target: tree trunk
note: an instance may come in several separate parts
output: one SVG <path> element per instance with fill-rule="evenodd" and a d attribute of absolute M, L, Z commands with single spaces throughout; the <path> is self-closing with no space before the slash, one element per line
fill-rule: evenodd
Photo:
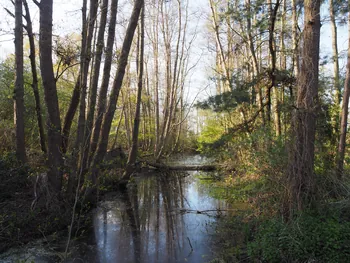
<path fill-rule="evenodd" d="M 320 18 L 320 0 L 304 0 L 305 13 L 304 18 L 303 57 L 301 70 L 298 79 L 298 89 L 296 105 L 296 110 L 294 118 L 294 146 L 291 150 L 289 173 L 289 198 L 290 206 L 288 212 L 292 213 L 294 209 L 300 211 L 312 204 L 314 193 L 314 156 L 316 124 L 316 117 L 318 109 L 318 87 L 319 65 Z"/>
<path fill-rule="evenodd" d="M 81 84 L 80 80 L 81 80 L 80 74 L 79 74 L 75 84 L 70 103 L 66 114 L 65 117 L 62 135 L 62 152 L 65 154 L 67 152 L 70 133 L 71 126 L 73 122 L 74 117 L 79 104 L 80 92 Z"/>
<path fill-rule="evenodd" d="M 350 12 L 348 15 L 348 50 L 346 80 L 345 78 L 344 90 L 342 106 L 341 117 L 340 136 L 338 148 L 337 169 L 337 174 L 339 178 L 341 178 L 343 174 L 343 169 L 345 152 L 346 144 L 347 122 L 348 116 L 348 108 L 350 92 Z M 350 2 L 348 2 L 349 4 L 349 8 L 350 6 Z"/>
<path fill-rule="evenodd" d="M 98 142 L 102 124 L 103 114 L 105 113 L 107 100 L 106 100 L 109 83 L 111 67 L 113 56 L 113 50 L 115 35 L 115 30 L 117 13 L 118 5 L 118 0 L 111 0 L 111 11 L 110 15 L 108 32 L 106 49 L 102 81 L 100 88 L 99 97 L 96 116 L 93 133 L 93 136 L 90 148 L 90 156 L 91 160 L 88 162 L 90 163 L 96 150 Z"/>
<path fill-rule="evenodd" d="M 41 73 L 48 116 L 47 123 L 48 135 L 47 133 L 48 141 L 48 167 L 49 165 L 48 179 L 49 185 L 55 193 L 59 193 L 62 186 L 63 162 L 62 154 L 60 148 L 62 140 L 61 133 L 61 127 L 60 116 L 57 93 L 55 77 L 54 78 L 52 55 L 52 26 L 53 4 L 53 0 L 42 0 L 40 3 L 40 36 L 39 40 L 40 56 L 40 63 Z"/>
<path fill-rule="evenodd" d="M 273 1 L 269 0 L 270 25 L 269 26 L 269 47 L 270 57 L 271 61 L 269 75 L 271 83 L 270 87 L 268 87 L 267 106 L 267 120 L 269 121 L 271 117 L 271 89 L 274 93 L 274 122 L 275 126 L 276 136 L 281 136 L 281 128 L 280 115 L 279 106 L 278 91 L 276 85 L 276 78 L 275 74 L 276 68 L 276 62 L 277 60 L 276 55 L 274 35 L 275 24 L 276 22 L 278 9 L 280 4 L 280 0 L 277 0 L 274 7 L 272 6 L 272 2 Z"/>
<path fill-rule="evenodd" d="M 93 124 L 95 112 L 98 85 L 100 73 L 100 69 L 102 57 L 102 54 L 104 46 L 104 36 L 107 19 L 108 4 L 108 0 L 102 0 L 101 13 L 99 29 L 97 39 L 97 45 L 95 55 L 95 61 L 93 69 L 92 79 L 92 83 L 90 87 L 89 102 L 89 109 L 87 118 L 86 122 L 85 133 L 84 141 L 86 145 L 84 150 L 85 150 L 84 156 L 82 164 L 84 169 L 88 167 L 88 160 L 91 159 L 90 142 L 92 135 Z"/>
<path fill-rule="evenodd" d="M 292 60 L 294 76 L 297 78 L 299 73 L 299 62 L 298 37 L 298 24 L 297 5 L 297 0 L 292 0 L 292 36 L 293 54 L 293 58 Z M 291 93 L 291 98 L 292 96 L 292 91 Z"/>
<path fill-rule="evenodd" d="M 220 57 L 220 62 L 221 60 L 225 76 L 224 75 L 225 80 L 225 84 L 224 91 L 228 91 L 231 90 L 232 86 L 232 80 L 225 56 L 224 53 L 223 46 L 220 38 L 219 31 L 219 24 L 217 20 L 218 16 L 214 5 L 213 0 L 209 0 L 210 10 L 211 8 L 211 14 L 214 32 Z"/>
<path fill-rule="evenodd" d="M 90 174 L 90 178 L 92 185 L 88 190 L 88 198 L 93 198 L 93 193 L 97 190 L 96 187 L 98 172 L 99 171 L 98 166 L 102 161 L 106 153 L 108 144 L 109 134 L 111 127 L 112 122 L 116 108 L 118 98 L 123 81 L 126 66 L 127 66 L 129 54 L 133 39 L 135 30 L 137 26 L 140 13 L 144 0 L 135 0 L 132 13 L 123 43 L 118 63 L 118 67 L 114 81 L 107 108 L 107 111 L 104 116 L 103 121 L 102 128 L 100 136 L 100 141 L 98 147 L 97 152 L 93 160 L 91 173 Z"/>
<path fill-rule="evenodd" d="M 134 121 L 134 125 L 132 135 L 132 145 L 131 149 L 129 153 L 127 164 L 126 171 L 123 176 L 122 180 L 129 181 L 137 156 L 138 148 L 138 139 L 140 120 L 140 111 L 142 99 L 141 97 L 142 93 L 143 83 L 144 59 L 144 2 L 143 4 L 141 14 L 140 30 L 139 39 L 139 54 L 137 54 L 139 58 L 138 61 L 139 65 L 138 66 L 138 83 L 137 98 L 135 116 Z"/>
<path fill-rule="evenodd" d="M 30 53 L 29 57 L 31 65 L 32 77 L 32 87 L 35 99 L 35 106 L 37 118 L 39 132 L 41 149 L 45 154 L 47 152 L 45 135 L 42 116 L 43 115 L 39 91 L 38 86 L 38 81 L 36 61 L 35 47 L 34 36 L 32 28 L 32 25 L 30 13 L 27 2 L 26 0 L 23 0 L 23 4 L 26 12 L 24 16 L 26 23 L 25 29 L 26 29 L 28 36 L 30 49 Z"/>
<path fill-rule="evenodd" d="M 23 31 L 22 14 L 23 16 L 22 7 L 22 0 L 15 0 L 15 57 L 16 75 L 14 95 L 14 113 L 15 118 L 14 119 L 16 134 L 16 155 L 19 162 L 26 163 L 25 140 L 24 117 L 25 108 L 24 107 L 24 96 L 23 59 Z"/>
<path fill-rule="evenodd" d="M 253 66 L 255 75 L 259 80 L 260 76 L 260 72 L 257 58 L 256 54 L 252 35 L 251 22 L 251 4 L 250 0 L 245 0 L 245 6 L 247 10 L 247 32 L 249 48 L 251 54 L 253 59 Z M 260 115 L 262 120 L 263 125 L 265 125 L 265 114 L 263 106 L 263 99 L 262 92 L 258 79 L 257 83 L 258 82 L 255 86 L 255 90 L 257 97 L 258 106 L 260 111 Z"/>
<path fill-rule="evenodd" d="M 159 151 L 160 141 L 160 116 L 159 95 L 159 39 L 158 19 L 159 15 L 159 8 L 158 6 L 156 13 L 156 21 L 154 21 L 154 36 L 153 45 L 154 67 L 154 84 L 155 116 L 155 145 L 154 149 L 155 157 Z"/>
<path fill-rule="evenodd" d="M 331 25 L 332 31 L 332 42 L 333 60 L 334 82 L 333 86 L 334 88 L 334 111 L 332 114 L 333 124 L 335 135 L 335 137 L 339 136 L 338 131 L 339 133 L 339 116 L 340 112 L 339 111 L 341 98 L 340 93 L 340 87 L 339 66 L 338 50 L 337 43 L 337 28 L 335 19 L 335 15 L 333 1 L 335 0 L 329 0 L 330 16 Z"/>
<path fill-rule="evenodd" d="M 267 118 L 268 124 L 270 124 L 271 116 L 271 90 L 275 87 L 276 77 L 275 79 L 276 59 L 275 42 L 274 38 L 274 34 L 275 24 L 277 16 L 277 12 L 280 4 L 280 0 L 277 0 L 275 5 L 273 8 L 272 4 L 272 0 L 268 0 L 269 6 L 269 14 L 270 18 L 269 25 L 269 46 L 270 60 L 271 58 L 270 65 L 271 67 L 269 72 L 269 76 L 271 83 L 266 92 L 267 108 Z M 276 123 L 276 134 L 280 134 L 280 123 Z M 279 121 L 278 102 L 276 99 L 276 105 L 275 110 L 277 111 L 278 119 L 275 121 Z"/>
<path fill-rule="evenodd" d="M 85 137 L 86 121 L 86 106 L 87 86 L 87 82 L 88 76 L 89 66 L 91 59 L 92 52 L 91 51 L 91 45 L 94 33 L 94 28 L 97 14 L 98 4 L 98 0 L 90 0 L 90 8 L 89 17 L 88 21 L 84 21 L 85 19 L 83 14 L 82 48 L 81 57 L 80 85 L 81 83 L 80 94 L 80 102 L 79 109 L 78 126 L 75 147 L 73 155 L 80 153 L 81 157 L 76 163 L 78 168 L 80 164 L 81 166 L 84 158 L 85 148 L 88 144 L 88 142 L 84 141 Z"/>

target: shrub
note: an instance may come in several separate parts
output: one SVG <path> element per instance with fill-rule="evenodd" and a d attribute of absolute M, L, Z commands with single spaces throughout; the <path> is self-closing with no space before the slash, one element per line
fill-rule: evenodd
<path fill-rule="evenodd" d="M 350 258 L 350 222 L 342 222 L 340 218 L 331 213 L 331 215 L 323 215 L 312 213 L 304 213 L 294 220 L 286 223 L 281 219 L 276 218 L 263 222 L 259 227 L 255 236 L 254 240 L 248 243 L 248 253 L 251 258 L 258 259 L 267 262 L 309 262 L 313 260 L 317 262 L 349 262 Z"/>

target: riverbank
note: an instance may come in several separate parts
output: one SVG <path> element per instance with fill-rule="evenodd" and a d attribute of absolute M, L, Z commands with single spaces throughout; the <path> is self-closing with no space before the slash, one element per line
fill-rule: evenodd
<path fill-rule="evenodd" d="M 30 242 L 39 238 L 43 238 L 62 229 L 67 229 L 71 215 L 71 210 L 68 210 L 63 206 L 53 208 L 42 205 L 38 205 L 34 208 L 32 205 L 34 198 L 34 178 L 32 169 L 28 166 L 19 165 L 9 154 L 7 157 L 0 160 L 0 179 L 1 177 L 0 188 L 2 191 L 0 194 L 0 254 L 12 247 L 20 247 Z"/>
<path fill-rule="evenodd" d="M 348 184 L 335 184 L 336 180 L 328 175 L 317 176 L 320 192 L 328 193 L 319 199 L 323 201 L 301 213 L 297 213 L 291 218 L 286 218 L 283 213 L 284 198 L 283 174 L 275 173 L 261 173 L 264 163 L 260 163 L 259 167 L 251 167 L 250 171 L 243 172 L 238 165 L 235 173 L 226 171 L 226 175 L 219 181 L 210 181 L 211 189 L 210 193 L 213 197 L 226 199 L 232 203 L 240 203 L 246 208 L 239 213 L 226 217 L 219 222 L 216 230 L 217 246 L 221 248 L 219 254 L 213 262 L 335 262 L 350 262 L 350 210 L 349 199 L 347 194 Z"/>

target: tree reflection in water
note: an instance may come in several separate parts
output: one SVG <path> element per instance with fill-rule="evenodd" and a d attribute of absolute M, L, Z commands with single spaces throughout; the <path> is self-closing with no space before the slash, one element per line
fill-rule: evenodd
<path fill-rule="evenodd" d="M 187 210 L 226 209 L 226 204 L 222 201 L 211 198 L 204 186 L 199 184 L 195 176 L 196 172 L 191 172 L 190 176 L 184 173 L 171 172 L 164 174 L 159 173 L 149 176 L 136 177 L 133 183 L 129 185 L 127 192 L 107 199 L 100 204 L 95 213 L 94 220 L 94 238 L 96 242 L 95 260 L 100 262 L 206 262 L 212 258 L 210 246 L 211 223 L 215 221 L 215 217 L 205 214 L 183 213 Z"/>

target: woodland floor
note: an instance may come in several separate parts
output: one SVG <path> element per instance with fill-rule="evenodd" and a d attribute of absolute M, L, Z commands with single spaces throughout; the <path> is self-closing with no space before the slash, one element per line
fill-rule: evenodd
<path fill-rule="evenodd" d="M 16 168 L 10 168 L 2 162 L 0 162 L 0 188 L 2 191 L 0 194 L 0 253 L 12 247 L 19 247 L 35 239 L 45 237 L 46 235 L 54 233 L 56 231 L 64 229 L 68 224 L 70 216 L 66 211 L 66 213 L 59 209 L 46 209 L 46 207 L 39 208 L 39 206 L 32 210 L 31 205 L 34 199 L 33 186 L 28 169 Z"/>

